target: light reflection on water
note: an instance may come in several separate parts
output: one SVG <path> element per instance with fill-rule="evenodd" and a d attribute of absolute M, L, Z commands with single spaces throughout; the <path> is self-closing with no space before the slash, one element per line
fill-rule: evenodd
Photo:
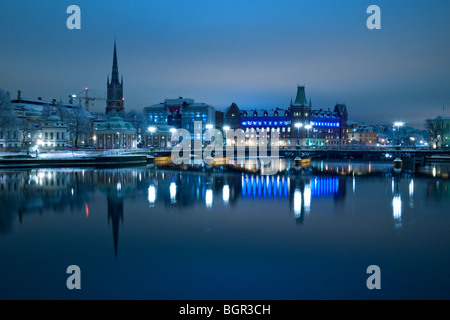
<path fill-rule="evenodd" d="M 58 286 L 50 286 L 60 264 L 78 263 L 96 279 L 86 279 L 88 290 L 83 291 L 83 298 L 214 299 L 236 299 L 372 298 L 373 294 L 365 288 L 364 270 L 369 264 L 378 263 L 387 270 L 387 283 L 379 297 L 398 298 L 449 297 L 449 280 L 445 275 L 450 265 L 448 232 L 449 222 L 448 206 L 450 201 L 449 180 L 407 171 L 396 174 L 388 164 L 313 161 L 312 166 L 300 169 L 283 160 L 281 173 L 272 176 L 250 172 L 228 172 L 213 170 L 208 172 L 169 170 L 154 167 L 92 170 L 88 169 L 56 169 L 4 170 L 0 172 L 0 240 L 2 249 L 0 298 L 32 297 L 72 298 L 71 293 Z M 418 273 L 430 275 L 411 285 L 411 277 Z M 52 269 L 46 276 L 36 277 L 35 270 Z M 24 270 L 35 278 L 31 286 L 24 277 Z M 335 266 L 329 275 L 323 274 L 323 266 Z M 116 279 L 124 273 L 129 281 L 127 285 Z M 142 276 L 144 281 L 152 290 L 142 290 Z M 437 172 L 445 173 L 441 167 L 435 166 Z M 255 170 L 255 164 L 250 161 L 248 165 Z M 431 266 L 422 261 L 435 261 Z M 197 285 L 188 290 L 182 288 Z M 60 280 L 65 282 L 63 272 Z"/>

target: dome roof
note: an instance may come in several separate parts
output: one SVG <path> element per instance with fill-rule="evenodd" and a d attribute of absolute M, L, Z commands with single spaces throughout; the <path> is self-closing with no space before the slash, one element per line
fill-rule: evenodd
<path fill-rule="evenodd" d="M 97 129 L 98 131 L 107 130 L 135 130 L 135 129 L 131 123 L 124 121 L 125 120 L 120 117 L 116 116 L 115 117 L 111 117 L 108 121 L 105 122 L 100 124 Z"/>
<path fill-rule="evenodd" d="M 61 120 L 61 118 L 59 116 L 55 115 L 50 115 L 52 116 L 48 117 L 47 121 L 52 122 L 60 122 Z"/>

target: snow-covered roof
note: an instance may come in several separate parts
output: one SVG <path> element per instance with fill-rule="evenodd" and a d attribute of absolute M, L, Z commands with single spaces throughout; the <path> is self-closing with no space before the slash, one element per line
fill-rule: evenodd
<path fill-rule="evenodd" d="M 61 120 L 62 119 L 58 116 L 56 115 L 52 115 L 48 117 L 47 122 L 60 122 Z"/>
<path fill-rule="evenodd" d="M 97 130 L 98 131 L 122 130 L 135 130 L 135 129 L 131 123 L 124 121 L 124 119 L 120 117 L 113 117 L 109 119 L 109 120 L 98 125 Z"/>
<path fill-rule="evenodd" d="M 254 116 L 254 112 L 256 111 L 256 116 L 259 117 L 264 117 L 266 114 L 269 118 L 275 116 L 275 112 L 277 112 L 277 116 L 280 117 L 285 116 L 286 112 L 289 116 L 290 112 L 288 109 L 278 108 L 277 106 L 276 108 L 268 109 L 262 109 L 258 108 L 242 110 L 242 112 L 246 112 L 247 116 L 250 117 Z"/>
<path fill-rule="evenodd" d="M 312 118 L 324 118 L 335 119 L 339 119 L 340 117 L 338 113 L 337 112 L 333 112 L 328 110 L 324 110 L 320 109 L 321 110 L 312 110 L 311 113 Z"/>
<path fill-rule="evenodd" d="M 369 132 L 373 132 L 373 127 L 371 126 L 365 125 L 361 125 L 357 127 L 356 127 L 349 131 L 352 133 L 358 133 Z"/>

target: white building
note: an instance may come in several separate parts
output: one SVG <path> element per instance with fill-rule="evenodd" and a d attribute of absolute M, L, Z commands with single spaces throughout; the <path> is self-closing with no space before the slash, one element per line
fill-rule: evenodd
<path fill-rule="evenodd" d="M 95 128 L 95 136 L 96 146 L 100 149 L 133 149 L 137 147 L 137 143 L 136 130 L 131 123 L 125 121 L 120 117 L 112 117 L 107 121 L 100 124 Z"/>
<path fill-rule="evenodd" d="M 19 130 L 12 128 L 0 128 L 0 151 L 20 151 L 21 145 L 21 135 L 19 131 Z"/>
<path fill-rule="evenodd" d="M 67 135 L 67 126 L 61 119 L 61 118 L 55 115 L 51 115 L 46 121 L 42 122 L 41 126 L 41 130 L 39 138 L 38 143 L 43 149 L 62 149 L 66 148 L 67 142 L 66 143 Z"/>

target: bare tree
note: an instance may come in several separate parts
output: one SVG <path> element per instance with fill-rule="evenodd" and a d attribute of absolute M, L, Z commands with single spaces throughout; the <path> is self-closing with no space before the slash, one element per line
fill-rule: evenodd
<path fill-rule="evenodd" d="M 92 130 L 91 123 L 91 116 L 89 112 L 85 110 L 80 106 L 69 109 L 64 107 L 61 111 L 62 115 L 61 119 L 68 124 L 68 132 L 74 139 L 74 147 L 78 148 L 80 139 L 83 135 L 85 136 L 89 136 Z"/>
<path fill-rule="evenodd" d="M 21 138 L 21 143 L 26 149 L 27 155 L 31 154 L 30 153 L 31 146 L 34 140 L 35 140 L 35 136 L 38 131 L 38 127 L 37 129 L 36 126 L 25 119 L 21 119 L 18 121 L 18 125 L 17 127 L 19 130 L 21 134 L 22 140 Z"/>
<path fill-rule="evenodd" d="M 146 133 L 149 125 L 147 119 L 143 113 L 132 110 L 132 111 L 123 114 L 123 116 L 124 120 L 132 124 L 136 131 L 136 136 L 143 135 Z"/>
<path fill-rule="evenodd" d="M 444 123 L 441 117 L 437 117 L 436 119 L 427 119 L 425 125 L 426 128 L 428 132 L 431 142 L 436 144 L 436 147 L 439 148 L 442 141 L 442 139 L 444 132 Z"/>
<path fill-rule="evenodd" d="M 53 115 L 56 110 L 57 109 L 48 104 L 47 104 L 43 106 L 43 108 L 42 113 L 40 119 L 41 117 L 41 121 L 45 121 L 52 115 Z"/>
<path fill-rule="evenodd" d="M 9 93 L 5 92 L 4 90 L 0 89 L 0 129 L 9 129 L 16 128 L 18 123 L 18 120 L 16 115 L 15 115 L 13 106 L 10 101 L 11 101 L 10 98 Z"/>

